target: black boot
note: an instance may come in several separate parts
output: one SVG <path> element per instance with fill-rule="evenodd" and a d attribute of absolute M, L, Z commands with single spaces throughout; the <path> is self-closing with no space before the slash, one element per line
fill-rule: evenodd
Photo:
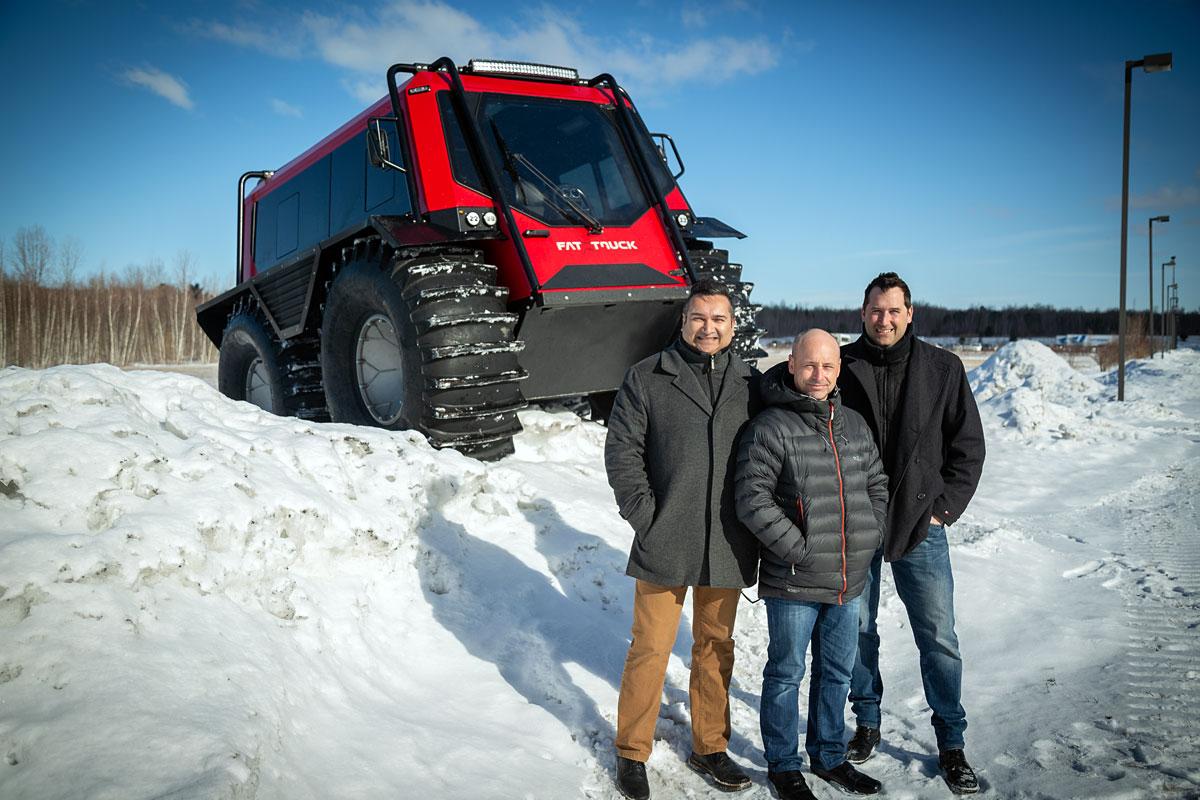
<path fill-rule="evenodd" d="M 846 760 L 829 771 L 813 766 L 812 773 L 844 792 L 857 795 L 870 795 L 880 792 L 882 785 L 879 781 L 857 770 Z"/>
<path fill-rule="evenodd" d="M 630 800 L 649 800 L 650 796 L 649 786 L 644 763 L 618 756 L 616 768 L 617 774 L 616 784 L 622 795 Z"/>
<path fill-rule="evenodd" d="M 861 764 L 870 759 L 874 753 L 875 748 L 881 741 L 880 729 L 860 725 L 856 727 L 855 733 L 847 745 L 846 760 L 854 764 Z"/>
<path fill-rule="evenodd" d="M 699 755 L 694 752 L 689 756 L 687 763 L 689 767 L 701 774 L 709 776 L 716 787 L 725 791 L 739 791 L 750 786 L 751 782 L 745 772 L 723 751 L 706 755 Z"/>
<path fill-rule="evenodd" d="M 973 794 L 979 791 L 979 784 L 976 776 L 966 759 L 963 749 L 951 749 L 939 754 L 939 766 L 943 777 L 950 790 L 956 794 Z"/>
<path fill-rule="evenodd" d="M 819 800 L 806 783 L 800 771 L 786 771 L 779 773 L 768 772 L 768 778 L 780 800 Z"/>

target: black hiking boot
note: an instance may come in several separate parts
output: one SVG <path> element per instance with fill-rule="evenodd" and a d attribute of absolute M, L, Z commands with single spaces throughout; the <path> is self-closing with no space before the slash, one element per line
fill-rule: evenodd
<path fill-rule="evenodd" d="M 647 776 L 644 763 L 618 756 L 616 767 L 617 776 L 616 783 L 618 789 L 623 796 L 629 800 L 649 800 L 650 794 Z"/>
<path fill-rule="evenodd" d="M 979 791 L 979 785 L 976 775 L 966 759 L 963 749 L 953 749 L 939 753 L 939 765 L 942 776 L 947 785 L 954 794 L 973 794 Z"/>
<path fill-rule="evenodd" d="M 687 761 L 688 766 L 698 773 L 709 777 L 717 788 L 726 791 L 738 791 L 750 787 L 751 781 L 745 772 L 723 751 L 706 755 L 699 755 L 694 752 L 690 755 Z"/>
<path fill-rule="evenodd" d="M 847 746 L 846 760 L 854 764 L 864 763 L 871 758 L 876 747 L 881 741 L 880 729 L 859 725 Z"/>
<path fill-rule="evenodd" d="M 808 786 L 801 771 L 786 771 L 779 773 L 768 772 L 768 778 L 780 800 L 819 800 Z"/>
<path fill-rule="evenodd" d="M 880 792 L 882 785 L 879 781 L 857 770 L 848 761 L 844 761 L 836 767 L 830 770 L 825 770 L 814 766 L 812 770 L 813 774 L 829 783 L 843 792 L 856 795 L 872 795 Z"/>

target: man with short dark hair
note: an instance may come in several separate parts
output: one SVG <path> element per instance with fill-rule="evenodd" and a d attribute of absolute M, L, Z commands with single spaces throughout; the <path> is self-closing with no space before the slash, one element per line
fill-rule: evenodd
<path fill-rule="evenodd" d="M 869 423 L 889 479 L 888 519 L 883 546 L 875 553 L 861 611 L 858 655 L 849 696 L 858 723 L 846 755 L 853 764 L 867 761 L 880 741 L 882 684 L 879 668 L 878 610 L 882 561 L 890 562 L 897 594 L 906 609 L 920 657 L 921 676 L 938 747 L 941 772 L 951 791 L 962 794 L 978 792 L 978 781 L 964 754 L 966 717 L 961 701 L 962 660 L 954 627 L 953 578 L 945 529 L 964 513 L 980 479 L 986 450 L 980 417 L 960 358 L 914 337 L 912 296 L 906 283 L 895 272 L 879 274 L 865 289 L 862 310 L 863 336 L 842 348 L 843 368 L 839 379 L 844 405 L 858 411 Z"/>
<path fill-rule="evenodd" d="M 737 437 L 758 406 L 753 381 L 757 374 L 730 349 L 736 321 L 727 288 L 711 279 L 695 282 L 682 316 L 679 341 L 628 369 L 609 419 L 605 451 L 606 471 L 620 510 L 635 532 L 626 573 L 636 579 L 631 642 L 620 686 L 616 740 L 618 788 L 627 799 L 644 800 L 650 796 L 645 763 L 650 757 L 666 671 L 688 587 L 692 588 L 693 645 L 689 693 L 692 719 L 692 751 L 687 764 L 727 792 L 750 787 L 748 775 L 725 753 L 731 732 L 728 693 L 734 660 L 733 632 L 740 590 L 754 583 L 758 558 L 758 543 L 737 520 L 732 501 L 733 462 Z"/>

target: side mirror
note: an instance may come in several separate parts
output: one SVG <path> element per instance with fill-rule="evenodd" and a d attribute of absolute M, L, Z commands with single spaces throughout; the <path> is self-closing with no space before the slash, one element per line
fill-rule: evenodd
<path fill-rule="evenodd" d="M 664 163 L 675 179 L 679 178 L 684 174 L 685 168 L 677 148 L 671 136 L 665 133 L 650 133 L 651 138 L 657 141 L 657 150 Z M 674 157 L 674 164 L 672 164 L 667 152 L 667 146 L 669 143 L 671 153 Z"/>
<path fill-rule="evenodd" d="M 368 155 L 371 163 L 374 167 L 382 169 L 393 169 L 402 173 L 407 172 L 405 168 L 391 160 L 392 146 L 393 142 L 398 142 L 398 121 L 395 117 L 369 118 L 367 135 Z"/>

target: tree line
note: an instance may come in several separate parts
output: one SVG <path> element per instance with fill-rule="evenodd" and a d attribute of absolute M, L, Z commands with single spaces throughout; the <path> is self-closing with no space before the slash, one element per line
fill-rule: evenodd
<path fill-rule="evenodd" d="M 104 362 L 119 365 L 216 361 L 217 352 L 196 323 L 194 307 L 216 294 L 195 280 L 195 264 L 187 251 L 177 254 L 169 268 L 159 259 L 127 267 L 118 274 L 104 270 L 80 278 L 82 247 L 73 237 L 57 241 L 39 225 L 18 229 L 10 243 L 0 239 L 0 364 L 40 368 L 56 364 Z M 920 305 L 915 329 L 923 336 L 1030 338 L 1072 334 L 1116 334 L 1117 310 L 1058 309 L 1042 305 L 1021 307 L 952 309 L 933 305 Z M 788 337 L 814 326 L 836 332 L 856 332 L 861 326 L 859 309 L 772 304 L 764 306 L 758 321 L 771 337 Z M 1200 311 L 1180 313 L 1177 325 L 1181 338 L 1200 331 Z M 1131 324 L 1146 328 L 1144 311 L 1131 313 Z"/>
<path fill-rule="evenodd" d="M 981 306 L 967 309 L 956 309 L 921 304 L 914 319 L 915 330 L 923 337 L 1000 337 L 1011 339 L 1051 337 L 1066 334 L 1115 335 L 1118 331 L 1118 310 L 1062 309 L 1041 305 L 994 309 Z M 772 304 L 764 306 L 758 317 L 759 326 L 767 330 L 769 337 L 787 337 L 814 327 L 836 332 L 850 333 L 860 331 L 861 323 L 860 308 L 803 307 L 798 305 Z M 1200 310 L 1178 314 L 1177 327 L 1181 338 L 1200 330 Z M 1130 312 L 1130 318 L 1140 318 L 1145 328 L 1146 311 Z M 1156 308 L 1155 329 L 1160 328 L 1160 318 Z"/>
<path fill-rule="evenodd" d="M 195 266 L 188 252 L 180 252 L 169 269 L 160 261 L 128 266 L 120 275 L 103 271 L 83 278 L 78 275 L 83 249 L 73 237 L 57 242 L 39 225 L 18 229 L 10 243 L 0 240 L 0 364 L 40 368 L 57 364 L 104 362 L 115 364 L 212 362 L 218 354 L 195 321 L 194 306 L 212 295 L 194 281 Z"/>

